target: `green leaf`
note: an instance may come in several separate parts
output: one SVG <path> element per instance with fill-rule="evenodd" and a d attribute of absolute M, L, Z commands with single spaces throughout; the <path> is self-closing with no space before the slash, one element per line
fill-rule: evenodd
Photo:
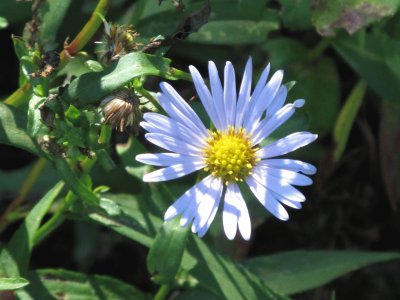
<path fill-rule="evenodd" d="M 99 203 L 99 199 L 96 194 L 93 193 L 91 189 L 90 189 L 78 178 L 76 174 L 73 173 L 68 164 L 63 158 L 57 158 L 52 160 L 53 161 L 57 170 L 59 174 L 70 190 L 86 204 L 90 206 L 97 206 Z"/>
<path fill-rule="evenodd" d="M 333 154 L 333 159 L 336 163 L 341 157 L 345 149 L 350 132 L 364 97 L 366 90 L 366 82 L 360 81 L 353 89 L 341 111 L 335 124 L 333 135 L 334 140 L 335 144 L 335 148 Z"/>
<path fill-rule="evenodd" d="M 282 19 L 285 27 L 291 30 L 303 30 L 308 29 L 312 27 L 311 18 L 311 4 L 312 4 L 311 0 L 295 0 L 297 1 L 289 0 L 281 0 L 282 9 L 281 14 Z"/>
<path fill-rule="evenodd" d="M 29 281 L 23 278 L 17 277 L 19 278 L 0 278 L 0 290 L 14 290 L 25 286 L 29 284 Z"/>
<path fill-rule="evenodd" d="M 173 299 L 178 300 L 205 300 L 203 299 L 212 300 L 220 300 L 221 298 L 208 291 L 204 289 L 198 288 L 192 288 L 190 289 L 185 291 L 179 294 Z"/>
<path fill-rule="evenodd" d="M 201 43 L 223 45 L 248 44 L 259 44 L 266 41 L 267 35 L 270 31 L 277 30 L 280 24 L 276 21 L 263 21 L 241 20 L 216 20 L 206 24 L 196 33 L 189 36 L 188 41 L 197 43 Z"/>
<path fill-rule="evenodd" d="M 398 253 L 347 251 L 308 251 L 298 250 L 272 255 L 253 258 L 248 260 L 245 265 L 256 274 L 275 291 L 288 295 L 304 291 L 321 286 L 336 278 L 373 263 L 382 262 L 395 259 L 400 258 L 400 254 Z"/>
<path fill-rule="evenodd" d="M 164 284 L 172 282 L 175 280 L 175 276 L 179 269 L 189 232 L 189 226 L 184 227 L 180 226 L 180 218 L 176 218 L 164 223 L 159 231 L 150 249 L 147 259 L 147 266 L 150 273 L 155 274 L 153 277 L 154 281 L 160 284 Z"/>
<path fill-rule="evenodd" d="M 8 23 L 7 19 L 3 17 L 0 16 L 0 30 L 5 28 L 8 27 L 9 24 Z"/>
<path fill-rule="evenodd" d="M 208 290 L 223 299 L 288 299 L 274 292 L 268 287 L 251 271 L 235 262 L 230 258 L 219 253 L 212 247 L 208 245 L 201 239 L 193 236 L 188 245 L 187 255 L 184 255 L 182 267 L 190 271 L 188 273 L 198 280 L 201 287 Z"/>
<path fill-rule="evenodd" d="M 53 202 L 60 192 L 64 185 L 61 181 L 49 191 L 35 206 L 29 213 L 24 221 L 7 244 L 3 249 L 0 255 L 1 272 L 0 276 L 7 277 L 16 277 L 23 276 L 26 274 L 32 249 L 34 242 L 35 234 L 40 225 L 41 221 L 47 212 Z"/>
<path fill-rule="evenodd" d="M 115 299 L 131 299 L 146 300 L 151 298 L 133 286 L 112 277 L 97 275 L 87 275 L 80 273 L 62 269 L 44 269 L 33 271 L 28 274 L 28 278 L 31 283 L 28 287 L 22 290 L 17 291 L 18 299 L 24 300 L 39 299 L 45 300 L 56 299 L 79 299 L 92 300 Z"/>
<path fill-rule="evenodd" d="M 29 102 L 28 117 L 27 131 L 30 136 L 34 138 L 44 131 L 48 128 L 43 124 L 42 119 L 40 108 L 44 103 L 46 99 L 46 98 L 33 95 Z"/>
<path fill-rule="evenodd" d="M 399 5 L 399 0 L 354 0 L 340 1 L 320 0 L 315 2 L 313 9 L 313 22 L 320 34 L 324 36 L 329 36 L 334 35 L 335 29 L 342 28 L 346 30 L 351 34 L 366 26 L 383 18 L 394 15 Z"/>
<path fill-rule="evenodd" d="M 26 115 L 23 111 L 0 102 L 0 143 L 7 144 L 19 148 L 23 149 L 37 155 L 40 153 L 33 141 L 26 132 L 25 130 L 27 122 Z"/>
<path fill-rule="evenodd" d="M 357 72 L 359 76 L 367 82 L 370 87 L 384 99 L 400 103 L 400 84 L 400 56 L 397 54 L 400 47 L 400 42 L 389 37 L 381 33 L 360 33 L 352 37 L 344 37 L 336 39 L 334 43 L 334 47 L 353 69 Z"/>
<path fill-rule="evenodd" d="M 99 72 L 92 72 L 84 74 L 72 81 L 62 96 L 63 99 L 67 101 L 77 100 L 77 106 L 84 106 L 98 101 L 103 97 L 111 93 L 122 86 L 126 84 L 136 77 L 146 75 L 153 75 L 173 80 L 180 79 L 172 74 L 170 68 L 170 60 L 165 58 L 141 53 L 131 53 L 124 56 L 104 70 Z"/>
<path fill-rule="evenodd" d="M 53 50 L 56 45 L 56 38 L 57 32 L 63 21 L 66 13 L 71 3 L 71 0 L 49 0 L 41 3 L 40 5 L 39 16 L 41 20 L 41 25 L 39 28 L 39 40 L 41 44 L 45 51 Z"/>

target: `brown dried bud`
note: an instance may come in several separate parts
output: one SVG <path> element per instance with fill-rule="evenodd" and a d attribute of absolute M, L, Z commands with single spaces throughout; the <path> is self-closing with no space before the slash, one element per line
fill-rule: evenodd
<path fill-rule="evenodd" d="M 138 135 L 139 127 L 138 125 L 140 121 L 141 117 L 141 112 L 139 108 L 139 101 L 133 91 L 126 88 L 123 88 L 104 98 L 101 103 L 102 108 L 105 119 L 105 123 L 110 125 L 116 130 L 121 132 L 126 131 L 126 128 L 130 126 L 133 130 L 136 136 Z"/>

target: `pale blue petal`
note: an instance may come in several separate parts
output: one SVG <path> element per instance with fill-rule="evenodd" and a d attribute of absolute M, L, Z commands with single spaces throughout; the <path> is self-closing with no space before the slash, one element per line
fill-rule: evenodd
<path fill-rule="evenodd" d="M 256 167 L 252 176 L 258 183 L 262 185 L 266 188 L 287 199 L 294 201 L 300 202 L 304 202 L 306 199 L 304 195 L 301 192 L 285 181 L 281 179 L 278 179 L 272 176 L 262 176 L 262 172 Z"/>
<path fill-rule="evenodd" d="M 194 84 L 199 97 L 207 113 L 214 125 L 219 126 L 220 126 L 218 117 L 213 100 L 213 98 L 198 70 L 193 66 L 189 66 L 189 68 L 193 81 Z"/>
<path fill-rule="evenodd" d="M 307 175 L 311 175 L 315 174 L 317 170 L 316 167 L 308 163 L 303 162 L 298 160 L 288 159 L 266 159 L 266 160 L 259 161 L 258 166 L 262 166 L 262 165 L 266 166 L 270 168 L 284 169 L 289 170 L 296 172 L 300 172 Z"/>
<path fill-rule="evenodd" d="M 218 207 L 221 197 L 223 185 L 221 179 L 217 178 L 213 178 L 210 183 L 208 191 L 207 191 L 197 209 L 197 212 L 192 225 L 192 232 L 195 233 L 199 232 L 203 227 L 207 225 L 207 222 L 212 214 L 214 207 Z"/>
<path fill-rule="evenodd" d="M 204 160 L 204 158 L 197 156 L 192 156 L 184 155 L 176 153 L 159 153 L 151 154 L 153 153 L 148 153 L 146 154 L 140 154 L 136 156 L 136 160 L 142 163 L 151 165 L 156 166 L 169 166 L 178 164 L 182 164 L 195 162 L 199 162 Z"/>
<path fill-rule="evenodd" d="M 285 221 L 289 219 L 289 216 L 286 210 L 266 187 L 261 184 L 252 176 L 248 176 L 245 180 L 248 185 L 250 189 L 263 206 L 272 214 L 277 218 Z"/>
<path fill-rule="evenodd" d="M 155 133 L 146 133 L 145 137 L 148 141 L 160 147 L 169 151 L 178 153 L 186 155 L 203 156 L 203 150 L 200 148 L 176 138 L 171 137 L 163 134 Z"/>
<path fill-rule="evenodd" d="M 235 121 L 236 107 L 237 98 L 236 97 L 236 82 L 234 69 L 232 63 L 228 61 L 225 66 L 224 73 L 224 101 L 225 109 L 228 125 L 229 126 L 234 126 Z"/>
<path fill-rule="evenodd" d="M 171 85 L 163 81 L 160 85 L 161 89 L 164 93 L 164 95 L 168 97 L 171 103 L 179 110 L 186 115 L 189 120 L 190 120 L 199 128 L 205 129 L 204 125 L 198 116 L 189 105 L 176 91 Z"/>
<path fill-rule="evenodd" d="M 201 132 L 189 128 L 185 125 L 180 123 L 179 122 L 168 117 L 160 114 L 154 113 L 146 113 L 143 117 L 146 122 L 141 122 L 140 125 L 147 131 L 151 133 L 160 133 L 181 139 L 189 143 L 197 145 L 200 147 L 206 147 L 206 140 L 208 136 L 203 135 Z"/>
<path fill-rule="evenodd" d="M 264 147 L 257 151 L 257 156 L 263 159 L 266 158 L 270 158 L 282 155 L 297 150 L 297 149 L 307 145 L 314 141 L 318 136 L 314 134 L 307 132 L 296 132 L 278 140 Z"/>
<path fill-rule="evenodd" d="M 267 111 L 266 117 L 268 118 L 269 117 L 276 113 L 279 109 L 281 109 L 286 99 L 288 92 L 288 88 L 284 85 L 282 85 L 279 89 L 279 90 L 273 101 L 269 107 Z"/>
<path fill-rule="evenodd" d="M 191 162 L 187 163 L 172 165 L 168 167 L 160 169 L 144 175 L 143 180 L 145 182 L 157 182 L 166 181 L 178 178 L 187 175 L 205 167 L 205 163 L 201 160 L 199 161 Z"/>
<path fill-rule="evenodd" d="M 194 131 L 198 131 L 200 135 L 206 136 L 207 134 L 207 130 L 203 124 L 199 125 L 194 122 L 184 113 L 171 102 L 170 101 L 168 97 L 161 93 L 157 93 L 157 98 L 163 108 L 171 118 L 178 122 L 182 124 L 185 124 L 186 127 L 190 128 Z"/>
<path fill-rule="evenodd" d="M 215 63 L 209 60 L 208 68 L 209 72 L 210 84 L 213 100 L 214 105 L 218 121 L 217 123 L 214 123 L 216 129 L 223 131 L 227 128 L 228 124 L 227 122 L 224 103 L 223 98 L 223 90 L 222 86 Z"/>
<path fill-rule="evenodd" d="M 257 168 L 257 172 L 259 172 L 265 176 L 272 176 L 281 181 L 289 184 L 301 186 L 307 186 L 312 184 L 314 182 L 310 178 L 302 174 L 296 172 L 283 169 L 280 169 L 264 167 L 264 165 L 258 165 Z"/>
<path fill-rule="evenodd" d="M 197 205 L 200 201 L 202 195 L 201 191 L 204 187 L 206 178 L 198 183 L 188 190 L 169 207 L 166 212 L 164 216 L 164 220 L 167 221 L 172 219 L 178 215 L 194 208 L 194 211 L 197 207 Z M 185 226 L 185 224 L 181 224 L 181 226 Z"/>
<path fill-rule="evenodd" d="M 287 104 L 277 112 L 269 118 L 267 117 L 262 120 L 255 128 L 251 137 L 253 146 L 258 144 L 272 133 L 291 117 L 294 113 L 296 109 L 302 107 L 304 104 L 304 100 L 297 100 L 292 104 Z"/>
<path fill-rule="evenodd" d="M 250 98 L 252 79 L 252 61 L 251 57 L 250 57 L 247 62 L 243 76 L 239 93 L 236 111 L 236 113 L 235 128 L 238 129 L 242 127 L 244 117 L 250 103 Z"/>
<path fill-rule="evenodd" d="M 271 79 L 264 88 L 261 93 L 257 98 L 252 99 L 251 107 L 247 114 L 248 114 L 248 118 L 246 120 L 244 124 L 244 128 L 245 128 L 247 132 L 252 133 L 254 126 L 259 120 L 274 99 L 280 87 L 283 77 L 283 70 L 278 70 L 280 71 L 275 72 Z"/>

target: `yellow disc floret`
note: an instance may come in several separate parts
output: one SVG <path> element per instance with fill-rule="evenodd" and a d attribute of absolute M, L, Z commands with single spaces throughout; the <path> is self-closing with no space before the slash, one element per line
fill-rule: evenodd
<path fill-rule="evenodd" d="M 236 131 L 234 127 L 230 127 L 225 133 L 218 130 L 210 133 L 210 136 L 207 140 L 207 147 L 204 149 L 206 166 L 204 171 L 209 171 L 213 176 L 221 178 L 225 184 L 234 181 L 241 181 L 250 174 L 252 169 L 260 160 L 256 154 L 257 148 L 252 148 L 250 140 L 250 136 L 246 134 L 245 130 L 241 128 Z"/>

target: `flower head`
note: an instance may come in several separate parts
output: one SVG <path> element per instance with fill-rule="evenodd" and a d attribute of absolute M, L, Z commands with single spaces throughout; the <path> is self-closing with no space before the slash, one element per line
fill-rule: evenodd
<path fill-rule="evenodd" d="M 163 168 L 145 175 L 143 180 L 147 182 L 156 182 L 174 179 L 202 169 L 209 174 L 182 195 L 166 212 L 164 217 L 166 221 L 181 214 L 180 225 L 185 226 L 192 222 L 191 230 L 201 237 L 206 233 L 215 216 L 223 197 L 223 225 L 225 233 L 229 239 L 233 239 L 238 229 L 244 239 L 250 239 L 251 231 L 250 217 L 238 183 L 243 182 L 247 184 L 257 199 L 271 214 L 284 221 L 290 217 L 282 204 L 299 209 L 306 197 L 292 185 L 304 186 L 312 184 L 312 180 L 305 175 L 315 174 L 316 168 L 310 164 L 292 159 L 276 158 L 313 142 L 318 136 L 308 132 L 296 132 L 260 148 L 260 143 L 292 116 L 296 109 L 304 106 L 304 100 L 299 99 L 293 103 L 284 105 L 288 90 L 286 86 L 282 85 L 283 71 L 278 71 L 267 81 L 270 69 L 269 64 L 264 70 L 253 92 L 251 92 L 252 74 L 252 60 L 248 59 L 238 94 L 236 88 L 235 72 L 231 63 L 227 61 L 224 72 L 224 82 L 222 86 L 215 64 L 210 60 L 209 65 L 210 91 L 195 66 L 189 67 L 196 90 L 203 105 L 213 124 L 213 129 L 207 129 L 200 119 L 183 98 L 167 83 L 161 83 L 161 91 L 158 95 L 159 102 L 169 116 L 153 113 L 144 113 L 144 121 L 140 125 L 149 132 L 145 136 L 150 142 L 170 152 L 153 154 L 141 154 L 136 157 L 138 161 Z"/>

